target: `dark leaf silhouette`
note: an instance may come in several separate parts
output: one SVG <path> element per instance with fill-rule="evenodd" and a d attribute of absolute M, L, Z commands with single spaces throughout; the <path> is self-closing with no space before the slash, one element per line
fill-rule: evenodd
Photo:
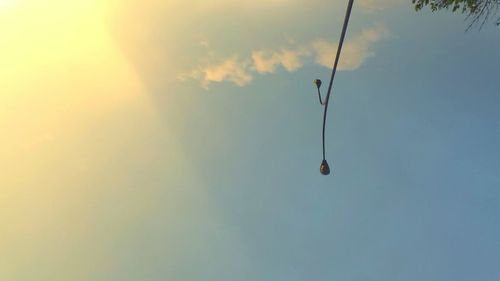
<path fill-rule="evenodd" d="M 494 23 L 498 26 L 500 26 L 500 17 L 499 13 L 500 7 L 500 0 L 412 0 L 412 2 L 415 6 L 415 10 L 419 11 L 425 7 L 429 7 L 432 11 L 445 10 L 451 10 L 453 12 L 460 12 L 467 15 L 466 19 L 470 21 L 467 30 L 476 25 L 479 25 L 479 28 L 483 27 L 485 23 L 494 18 Z"/>

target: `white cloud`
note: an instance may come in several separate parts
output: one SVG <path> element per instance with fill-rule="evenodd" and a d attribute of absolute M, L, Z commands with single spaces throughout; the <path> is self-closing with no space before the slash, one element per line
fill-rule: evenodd
<path fill-rule="evenodd" d="M 361 66 L 366 60 L 368 58 L 375 55 L 374 51 L 372 51 L 372 45 L 388 34 L 387 29 L 382 25 L 378 25 L 374 27 L 364 30 L 358 35 L 344 43 L 338 69 L 341 70 L 354 70 Z M 315 53 L 315 62 L 323 66 L 328 67 L 332 66 L 336 55 L 338 42 L 331 42 L 321 39 L 312 43 L 312 48 Z"/>
<path fill-rule="evenodd" d="M 267 51 L 261 50 L 252 52 L 251 59 L 240 60 L 237 56 L 235 56 L 222 60 L 222 62 L 207 64 L 198 67 L 186 73 L 179 75 L 178 79 L 184 81 L 188 79 L 200 80 L 202 86 L 207 89 L 210 83 L 228 81 L 233 83 L 241 87 L 249 84 L 253 79 L 252 71 L 254 71 L 262 74 L 275 72 L 278 65 L 281 65 L 286 70 L 291 72 L 299 69 L 304 65 L 303 58 L 309 53 L 304 50 L 294 50 L 282 49 L 279 51 Z"/>
<path fill-rule="evenodd" d="M 199 80 L 204 88 L 208 88 L 210 83 L 228 81 L 240 86 L 246 86 L 252 82 L 254 73 L 265 74 L 270 74 L 275 72 L 279 66 L 290 72 L 296 71 L 304 66 L 308 62 L 312 62 L 328 68 L 332 67 L 337 51 L 337 42 L 333 42 L 322 39 L 318 39 L 309 44 L 305 47 L 287 48 L 281 48 L 277 50 L 267 49 L 260 49 L 251 52 L 250 58 L 240 59 L 236 56 L 231 57 L 224 59 L 217 63 L 207 64 L 197 67 L 187 73 L 177 77 L 181 80 L 192 79 Z M 358 68 L 370 57 L 375 56 L 372 45 L 388 35 L 388 32 L 384 25 L 379 24 L 373 27 L 365 29 L 345 42 L 339 64 L 338 70 L 354 70 Z M 208 54 L 214 54 L 210 52 Z"/>
<path fill-rule="evenodd" d="M 252 58 L 254 65 L 255 70 L 260 73 L 271 73 L 275 71 L 276 67 L 280 62 L 279 58 L 276 53 L 262 50 L 258 50 L 260 51 L 256 51 L 252 52 Z"/>
<path fill-rule="evenodd" d="M 260 50 L 252 52 L 253 68 L 259 73 L 271 73 L 275 72 L 277 66 L 282 65 L 286 70 L 291 72 L 299 69 L 304 65 L 303 58 L 308 55 L 308 51 L 298 50 L 293 50 L 283 49 L 277 52 L 273 51 Z"/>
<path fill-rule="evenodd" d="M 189 74 L 183 74 L 178 77 L 181 80 L 186 80 L 186 78 L 191 78 L 200 80 L 204 88 L 208 88 L 210 83 L 215 82 L 229 81 L 239 86 L 244 86 L 250 83 L 253 79 L 252 75 L 249 72 L 249 62 L 240 60 L 236 55 L 221 62 L 200 67 L 191 71 Z"/>
<path fill-rule="evenodd" d="M 280 71 L 296 71 L 307 65 L 314 63 L 330 68 L 334 60 L 337 46 L 335 40 L 319 37 L 324 23 L 319 16 L 332 13 L 332 18 L 337 18 L 336 24 L 340 25 L 345 11 L 345 2 L 332 1 L 278 0 L 237 1 L 233 0 L 190 0 L 180 3 L 173 0 L 146 0 L 141 2 L 113 1 L 113 16 L 110 20 L 114 37 L 124 54 L 139 74 L 145 84 L 153 88 L 163 87 L 177 77 L 182 80 L 191 79 L 199 81 L 204 87 L 217 82 L 229 82 L 241 86 L 249 85 L 256 74 L 268 75 Z M 340 70 L 351 70 L 361 66 L 368 59 L 375 54 L 374 43 L 380 41 L 385 32 L 380 26 L 359 32 L 350 29 L 342 54 Z M 399 0 L 361 0 L 356 4 L 360 12 L 376 11 L 396 5 Z M 359 19 L 370 24 L 376 18 L 384 17 L 383 13 L 371 13 L 366 17 Z"/>
<path fill-rule="evenodd" d="M 210 48 L 210 43 L 207 39 L 203 39 L 199 41 L 200 46 L 201 46 L 205 48 Z"/>
<path fill-rule="evenodd" d="M 195 6 L 198 11 L 216 11 L 221 10 L 227 8 L 242 8 L 248 10 L 248 9 L 265 8 L 270 9 L 275 8 L 282 7 L 293 4 L 299 4 L 301 0 L 261 0 L 245 1 L 223 0 L 192 0 L 192 5 Z"/>
<path fill-rule="evenodd" d="M 390 7 L 396 6 L 397 5 L 403 3 L 403 1 L 397 0 L 359 0 L 359 4 L 363 11 L 368 12 L 380 11 Z"/>

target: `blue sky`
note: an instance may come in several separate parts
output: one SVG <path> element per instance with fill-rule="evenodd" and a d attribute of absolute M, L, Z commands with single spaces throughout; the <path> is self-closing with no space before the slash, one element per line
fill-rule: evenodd
<path fill-rule="evenodd" d="M 446 13 L 414 12 L 411 4 L 386 0 L 380 9 L 367 0 L 355 4 L 347 36 L 345 56 L 335 82 L 327 123 L 327 155 L 333 175 L 320 176 L 322 108 L 318 103 L 312 79 L 329 80 L 330 70 L 326 59 L 339 37 L 346 3 L 339 1 L 256 1 L 246 4 L 222 0 L 207 2 L 146 1 L 139 3 L 47 8 L 47 15 L 58 15 L 70 9 L 83 10 L 77 20 L 40 18 L 43 28 L 21 23 L 16 13 L 30 13 L 30 7 L 11 4 L 0 31 L 13 31 L 0 54 L 12 67 L 0 67 L 4 92 L 0 111 L 2 130 L 0 166 L 6 172 L 0 179 L 0 221 L 0 262 L 0 280 L 250 280 L 268 281 L 288 280 L 437 280 L 441 281 L 498 280 L 499 276 L 500 152 L 500 118 L 498 28 L 491 25 L 467 32 L 463 16 Z M 48 28 L 53 40 L 42 54 L 23 42 L 43 42 L 35 35 Z M 28 39 L 19 38 L 15 28 L 25 30 Z M 30 50 L 30 57 L 12 50 Z M 51 28 L 67 22 L 68 29 Z"/>

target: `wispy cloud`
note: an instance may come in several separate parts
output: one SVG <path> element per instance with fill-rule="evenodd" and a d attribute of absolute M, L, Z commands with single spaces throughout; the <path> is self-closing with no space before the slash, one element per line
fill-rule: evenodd
<path fill-rule="evenodd" d="M 218 62 L 197 67 L 186 74 L 179 75 L 179 79 L 184 80 L 189 78 L 199 80 L 204 88 L 208 88 L 210 83 L 228 81 L 240 86 L 245 86 L 251 83 L 253 79 L 253 74 L 257 73 L 262 74 L 270 74 L 275 72 L 280 65 L 285 70 L 291 72 L 296 71 L 303 67 L 308 62 L 313 63 L 330 68 L 335 57 L 338 43 L 322 39 L 318 39 L 304 46 L 300 46 L 293 48 L 281 48 L 277 50 L 267 49 L 260 49 L 251 52 L 250 58 L 240 59 L 236 56 L 229 57 Z M 379 41 L 388 35 L 388 31 L 385 26 L 380 24 L 370 28 L 365 29 L 345 43 L 339 65 L 339 70 L 354 70 L 358 68 L 370 57 L 374 56 L 373 44 Z"/>
<path fill-rule="evenodd" d="M 375 55 L 372 45 L 389 34 L 384 25 L 379 25 L 364 30 L 352 39 L 347 41 L 344 46 L 338 68 L 340 70 L 353 70 L 358 68 L 370 57 Z M 327 67 L 331 67 L 336 54 L 338 42 L 332 42 L 321 39 L 312 43 L 312 48 L 315 54 L 315 62 L 320 65 Z"/>
<path fill-rule="evenodd" d="M 186 74 L 181 74 L 178 78 L 181 80 L 185 80 L 188 78 L 192 78 L 200 81 L 203 87 L 206 88 L 213 82 L 229 81 L 239 86 L 244 86 L 250 83 L 253 79 L 252 75 L 249 72 L 249 61 L 241 60 L 236 56 L 234 56 L 214 64 L 199 67 Z"/>
<path fill-rule="evenodd" d="M 304 58 L 308 56 L 309 52 L 304 50 L 293 50 L 283 49 L 279 51 L 260 50 L 252 52 L 252 56 L 253 66 L 255 70 L 259 73 L 271 73 L 275 72 L 277 66 L 280 65 L 284 67 L 288 71 L 296 71 L 304 65 Z"/>
<path fill-rule="evenodd" d="M 330 68 L 337 48 L 336 37 L 321 37 L 325 22 L 319 19 L 326 15 L 331 15 L 334 20 L 331 24 L 340 25 L 345 11 L 345 2 L 317 0 L 265 0 L 245 1 L 223 0 L 189 0 L 180 4 L 175 1 L 145 0 L 138 3 L 134 1 L 116 2 L 116 12 L 110 16 L 113 37 L 127 58 L 138 72 L 145 84 L 154 88 L 173 83 L 172 79 L 191 80 L 199 81 L 206 88 L 215 83 L 227 82 L 242 86 L 250 84 L 256 76 L 269 75 L 278 71 L 298 71 L 302 68 L 316 63 Z M 372 32 L 373 37 L 366 31 L 356 30 L 350 27 L 341 60 L 341 69 L 346 70 L 358 68 L 375 54 L 375 43 L 381 40 L 378 34 L 384 34 L 383 29 L 367 25 L 367 30 Z M 361 20 L 369 24 L 382 20 L 385 14 L 377 11 L 398 5 L 399 0 L 359 0 L 356 11 L 366 14 Z"/>
<path fill-rule="evenodd" d="M 226 8 L 231 8 L 235 7 L 242 8 L 247 10 L 250 9 L 267 8 L 269 9 L 279 7 L 284 7 L 288 5 L 300 3 L 300 0 L 263 0 L 245 1 L 223 0 L 213 0 L 209 1 L 205 0 L 197 0 L 193 3 L 197 10 L 204 11 L 219 11 Z"/>
<path fill-rule="evenodd" d="M 360 0 L 359 3 L 360 6 L 363 11 L 368 12 L 380 11 L 397 5 L 403 3 L 403 1 L 397 0 Z"/>

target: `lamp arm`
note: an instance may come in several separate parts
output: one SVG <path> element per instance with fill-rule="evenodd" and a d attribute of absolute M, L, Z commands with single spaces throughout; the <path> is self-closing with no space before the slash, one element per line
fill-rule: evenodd
<path fill-rule="evenodd" d="M 322 99 L 319 87 L 317 88 L 319 101 L 320 105 L 324 106 L 326 103 L 325 104 L 326 100 L 327 99 L 323 100 Z"/>

